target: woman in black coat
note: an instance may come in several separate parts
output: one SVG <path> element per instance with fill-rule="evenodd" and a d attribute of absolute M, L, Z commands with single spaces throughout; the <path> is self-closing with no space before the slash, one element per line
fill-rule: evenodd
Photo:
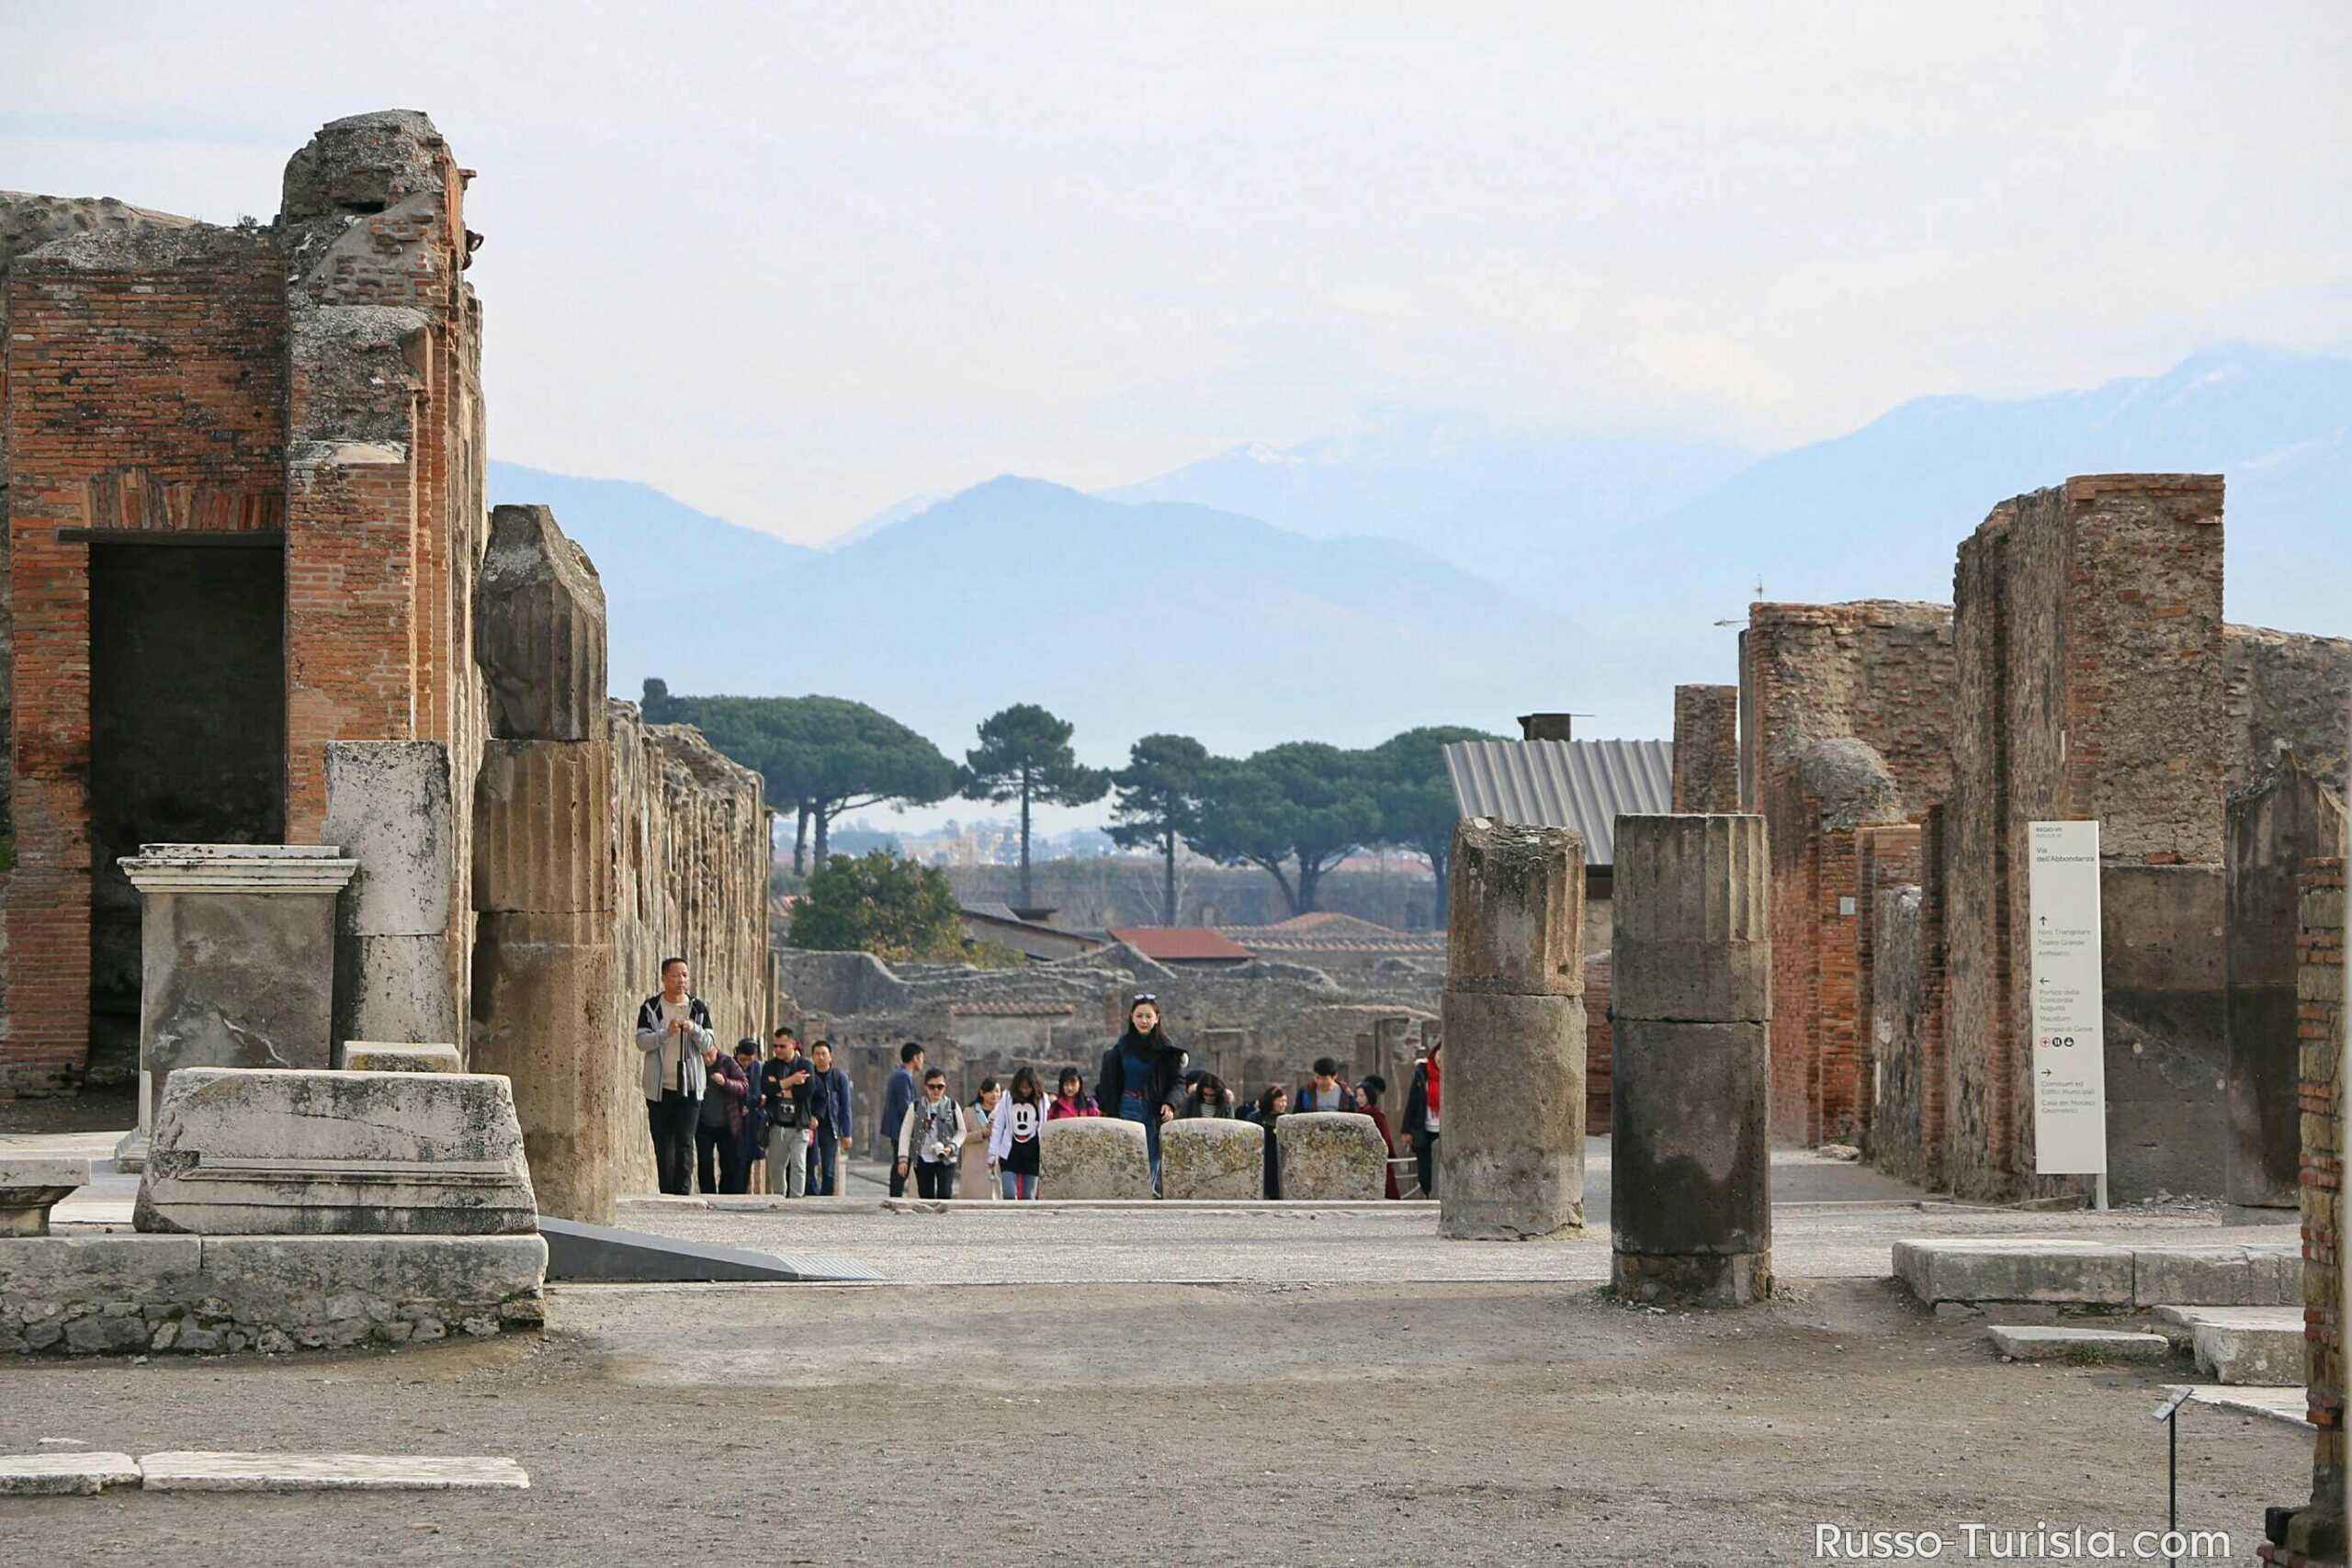
<path fill-rule="evenodd" d="M 1283 1197 L 1276 1133 L 1277 1121 L 1290 1110 L 1289 1091 L 1278 1083 L 1269 1087 L 1252 1109 L 1251 1116 L 1264 1130 L 1264 1196 L 1271 1201 Z"/>
<path fill-rule="evenodd" d="M 1145 1127 L 1152 1181 L 1157 1190 L 1160 1167 L 1159 1124 L 1174 1118 L 1184 1092 L 1182 1078 L 1186 1056 L 1166 1034 L 1155 996 L 1140 992 L 1131 1002 L 1126 1031 L 1103 1053 L 1097 1077 L 1096 1096 L 1104 1116 L 1138 1122 Z"/>

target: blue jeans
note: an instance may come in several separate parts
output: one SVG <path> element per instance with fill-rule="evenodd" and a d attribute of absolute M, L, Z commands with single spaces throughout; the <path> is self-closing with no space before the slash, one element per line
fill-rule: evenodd
<path fill-rule="evenodd" d="M 808 1192 L 816 1196 L 838 1196 L 838 1181 L 842 1164 L 839 1141 L 829 1128 L 819 1126 L 808 1152 L 809 1168 Z"/>
<path fill-rule="evenodd" d="M 1146 1132 L 1150 1181 L 1155 1196 L 1159 1189 L 1161 1168 L 1160 1127 L 1156 1108 L 1149 1108 L 1140 1116 L 1129 1114 L 1123 1109 L 1120 1118 L 1141 1122 Z"/>

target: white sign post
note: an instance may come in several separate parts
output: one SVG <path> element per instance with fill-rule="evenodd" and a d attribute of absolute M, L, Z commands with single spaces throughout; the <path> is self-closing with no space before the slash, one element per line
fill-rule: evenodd
<path fill-rule="evenodd" d="M 2095 821 L 2030 822 L 2030 918 L 2031 924 L 2031 1012 L 2037 1174 L 2095 1174 L 2098 1206 L 2104 1208 L 2108 1163 L 2104 1078 L 2102 949 L 2099 886 L 2099 825 Z"/>

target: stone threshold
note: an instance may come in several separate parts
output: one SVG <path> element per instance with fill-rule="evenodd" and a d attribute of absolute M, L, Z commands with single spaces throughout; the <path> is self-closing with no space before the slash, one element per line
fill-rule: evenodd
<path fill-rule="evenodd" d="M 179 1450 L 153 1453 L 136 1460 L 125 1453 L 89 1451 L 0 1456 L 0 1496 L 94 1495 L 110 1489 L 249 1492 L 526 1490 L 530 1485 L 526 1472 L 512 1459 L 483 1456 L 401 1456 Z"/>

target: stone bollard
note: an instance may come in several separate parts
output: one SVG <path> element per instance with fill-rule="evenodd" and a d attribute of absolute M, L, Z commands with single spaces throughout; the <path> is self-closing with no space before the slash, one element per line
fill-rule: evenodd
<path fill-rule="evenodd" d="M 1518 1240 L 1577 1235 L 1583 1227 L 1586 1026 L 1581 995 L 1585 846 L 1569 829 L 1515 826 L 1483 818 L 1457 823 L 1451 864 L 1448 972 L 1443 1001 L 1444 1091 L 1439 1153 L 1440 1235 L 1451 1238 Z"/>
<path fill-rule="evenodd" d="M 1621 816 L 1615 833 L 1612 1096 L 1612 1280 L 1621 1296 L 1642 1302 L 1720 1306 L 1747 1305 L 1770 1295 L 1769 1024 L 1771 1002 L 1766 821 L 1753 815 Z"/>
<path fill-rule="evenodd" d="M 1170 1201 L 1216 1201 L 1256 1200 L 1263 1197 L 1265 1134 L 1259 1124 L 1232 1119 L 1195 1118 L 1174 1121 L 1161 1127 L 1161 1197 Z"/>
<path fill-rule="evenodd" d="M 1349 1201 L 1385 1200 L 1387 1149 L 1371 1116 L 1356 1112 L 1317 1111 L 1286 1114 L 1277 1119 L 1276 1138 L 1283 1201 Z"/>
<path fill-rule="evenodd" d="M 1049 1120 L 1040 1131 L 1039 1198 L 1149 1200 L 1152 1194 L 1146 1131 L 1141 1124 L 1106 1116 Z"/>

